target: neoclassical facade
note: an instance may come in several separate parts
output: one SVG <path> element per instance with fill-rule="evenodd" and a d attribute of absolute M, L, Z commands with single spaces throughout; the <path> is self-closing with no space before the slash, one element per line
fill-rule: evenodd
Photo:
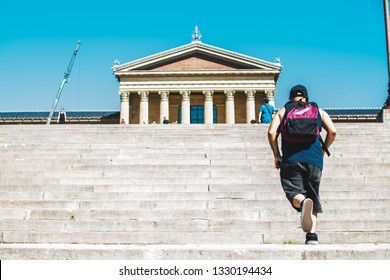
<path fill-rule="evenodd" d="M 181 124 L 200 123 L 210 124 L 217 123 L 233 124 L 238 123 L 250 123 L 252 119 L 257 120 L 258 111 L 265 96 L 269 98 L 270 104 L 274 104 L 274 97 L 278 78 L 282 69 L 280 62 L 273 63 L 202 43 L 200 33 L 196 27 L 191 43 L 127 63 L 115 65 L 112 69 L 119 82 L 120 108 L 120 121 L 124 120 L 125 124 L 138 124 L 161 123 L 165 117 L 171 122 L 177 122 Z"/>

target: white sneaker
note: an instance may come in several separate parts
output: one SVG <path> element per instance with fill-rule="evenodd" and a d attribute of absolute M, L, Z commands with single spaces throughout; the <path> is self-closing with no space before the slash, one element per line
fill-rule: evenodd
<path fill-rule="evenodd" d="M 306 198 L 302 203 L 301 208 L 301 226 L 303 231 L 307 233 L 308 231 L 309 233 L 313 226 L 313 220 L 312 216 L 313 208 L 313 202 L 310 198 Z"/>

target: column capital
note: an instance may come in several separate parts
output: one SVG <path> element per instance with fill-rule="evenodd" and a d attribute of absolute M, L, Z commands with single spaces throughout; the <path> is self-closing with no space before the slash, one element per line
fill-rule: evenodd
<path fill-rule="evenodd" d="M 120 92 L 119 95 L 120 93 L 121 102 L 127 102 L 129 101 L 130 93 L 131 92 Z"/>
<path fill-rule="evenodd" d="M 162 91 L 158 91 L 158 93 L 160 96 L 162 101 L 167 101 L 169 100 L 169 96 L 170 92 L 169 91 L 161 90 Z"/>
<path fill-rule="evenodd" d="M 180 95 L 182 95 L 182 100 L 185 101 L 189 101 L 190 99 L 190 97 L 191 91 L 187 90 L 180 90 Z"/>
<path fill-rule="evenodd" d="M 275 93 L 275 90 L 265 90 L 265 95 L 268 97 L 274 97 Z"/>
<path fill-rule="evenodd" d="M 256 90 L 251 89 L 249 90 L 245 90 L 245 93 L 247 97 L 247 101 L 253 101 L 255 96 Z"/>
<path fill-rule="evenodd" d="M 235 90 L 226 90 L 224 91 L 226 98 L 226 100 L 229 101 L 234 101 Z"/>
<path fill-rule="evenodd" d="M 205 97 L 205 101 L 211 101 L 213 100 L 213 96 L 214 92 L 213 90 L 203 90 L 203 93 Z"/>
<path fill-rule="evenodd" d="M 275 90 L 267 90 L 265 91 L 265 95 L 269 100 L 269 104 L 275 107 L 275 100 L 274 98 L 275 94 Z"/>
<path fill-rule="evenodd" d="M 139 94 L 141 98 L 141 102 L 148 102 L 149 96 L 149 91 L 143 90 L 141 91 L 139 91 L 138 94 Z"/>

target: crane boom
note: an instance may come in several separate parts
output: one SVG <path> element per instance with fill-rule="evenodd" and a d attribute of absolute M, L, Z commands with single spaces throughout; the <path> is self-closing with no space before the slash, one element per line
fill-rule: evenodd
<path fill-rule="evenodd" d="M 78 42 L 75 49 L 73 54 L 66 71 L 64 74 L 64 76 L 58 91 L 52 108 L 48 117 L 46 125 L 50 125 L 51 120 L 60 97 L 62 91 L 64 87 L 65 83 L 67 83 L 69 79 L 74 62 L 81 43 L 79 40 Z"/>

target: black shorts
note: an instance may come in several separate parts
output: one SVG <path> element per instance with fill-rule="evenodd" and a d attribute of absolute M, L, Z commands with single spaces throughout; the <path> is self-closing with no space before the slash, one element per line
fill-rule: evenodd
<path fill-rule="evenodd" d="M 287 163 L 281 165 L 280 174 L 282 187 L 285 193 L 287 198 L 290 202 L 294 209 L 295 209 L 299 212 L 302 211 L 298 208 L 294 207 L 293 200 L 296 195 L 301 194 L 308 198 L 313 199 L 313 212 L 322 213 L 322 209 L 320 201 L 319 190 L 322 172 L 320 168 L 316 166 L 310 164 L 304 163 Z"/>

